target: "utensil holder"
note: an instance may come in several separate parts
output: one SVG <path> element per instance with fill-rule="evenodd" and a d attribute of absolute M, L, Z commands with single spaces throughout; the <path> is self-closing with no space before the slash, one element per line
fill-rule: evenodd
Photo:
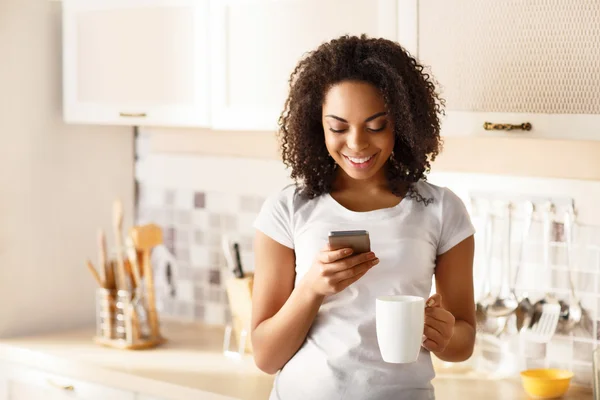
<path fill-rule="evenodd" d="M 131 292 L 126 290 L 110 290 L 99 287 L 96 291 L 96 335 L 93 340 L 99 344 L 115 348 L 132 350 L 152 348 L 165 342 L 165 338 L 152 338 L 149 333 L 150 329 L 148 320 L 146 316 L 145 307 L 140 298 L 133 301 Z"/>
<path fill-rule="evenodd" d="M 229 347 L 231 332 L 232 330 L 238 344 L 238 353 L 244 351 L 248 353 L 252 353 L 252 346 L 250 338 L 253 275 L 252 273 L 247 273 L 243 278 L 229 278 L 225 283 L 232 317 L 231 326 L 226 329 L 224 341 L 224 351 L 227 352 Z"/>

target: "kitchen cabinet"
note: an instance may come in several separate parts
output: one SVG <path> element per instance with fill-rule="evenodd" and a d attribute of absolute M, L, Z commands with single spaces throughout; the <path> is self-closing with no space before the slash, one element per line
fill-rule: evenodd
<path fill-rule="evenodd" d="M 446 136 L 463 135 L 524 137 L 535 138 L 600 140 L 600 103 L 597 94 L 600 90 L 600 27 L 597 21 L 600 3 L 584 3 L 561 0 L 559 6 L 549 7 L 543 2 L 482 2 L 478 0 L 450 0 L 442 2 L 431 0 L 398 0 L 398 40 L 425 65 L 429 66 L 439 85 L 442 97 L 446 100 L 446 115 L 443 119 L 442 134 Z M 518 125 L 531 123 L 531 130 L 484 130 L 485 123 Z"/>
<path fill-rule="evenodd" d="M 273 131 L 277 129 L 278 118 L 283 108 L 287 93 L 289 76 L 304 53 L 312 50 L 322 43 L 344 34 L 366 34 L 370 36 L 395 38 L 397 33 L 396 0 L 220 0 L 211 2 L 211 124 L 214 129 Z"/>
<path fill-rule="evenodd" d="M 208 32 L 209 0 L 63 0 L 63 116 L 65 121 L 71 123 L 160 126 L 184 126 L 209 127 L 209 101 Z"/>
<path fill-rule="evenodd" d="M 35 399 L 54 400 L 136 400 L 134 393 L 105 386 L 100 384 L 83 381 L 58 375 L 42 370 L 10 363 L 1 363 L 0 368 L 0 383 L 0 390 L 4 389 L 4 394 L 0 391 L 0 400 L 31 400 Z"/>

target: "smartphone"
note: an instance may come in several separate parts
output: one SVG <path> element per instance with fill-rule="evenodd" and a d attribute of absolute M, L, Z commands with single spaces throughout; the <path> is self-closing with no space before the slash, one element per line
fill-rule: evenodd
<path fill-rule="evenodd" d="M 335 249 L 344 248 L 352 248 L 355 255 L 356 254 L 370 252 L 370 242 L 369 233 L 365 230 L 349 230 L 345 231 L 331 231 L 329 234 L 329 243 L 331 247 Z"/>

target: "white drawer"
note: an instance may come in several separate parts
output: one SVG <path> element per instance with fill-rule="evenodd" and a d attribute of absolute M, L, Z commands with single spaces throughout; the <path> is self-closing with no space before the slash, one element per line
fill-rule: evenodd
<path fill-rule="evenodd" d="M 79 380 L 50 373 L 45 371 L 13 364 L 0 366 L 0 375 L 6 375 L 9 381 L 21 382 L 25 384 L 44 388 L 49 392 L 55 391 L 58 392 L 68 393 L 70 398 L 78 400 L 135 400 L 135 393 L 117 389 L 99 384 Z"/>

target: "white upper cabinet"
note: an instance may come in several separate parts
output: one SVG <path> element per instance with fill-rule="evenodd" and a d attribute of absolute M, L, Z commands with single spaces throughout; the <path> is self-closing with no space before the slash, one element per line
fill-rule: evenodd
<path fill-rule="evenodd" d="M 442 97 L 446 100 L 446 114 L 442 126 L 442 135 L 467 135 L 600 140 L 600 25 L 598 21 L 600 2 L 574 2 L 570 0 L 558 0 L 552 7 L 544 2 L 504 2 L 473 0 L 398 0 L 398 40 L 425 65 L 431 67 L 431 71 L 439 83 Z M 531 124 L 531 130 L 485 130 L 485 122 L 514 125 Z"/>
<path fill-rule="evenodd" d="M 387 37 L 392 39 L 396 37 L 396 0 L 216 0 L 211 2 L 211 101 L 212 111 L 211 122 L 214 129 L 273 131 L 277 129 L 277 122 L 287 95 L 290 75 L 303 54 L 316 48 L 319 44 L 344 34 L 365 34 L 375 37 Z"/>
<path fill-rule="evenodd" d="M 103 124 L 136 125 L 188 126 L 208 127 L 210 122 L 208 61 L 209 0 L 63 0 L 63 114 L 66 122 Z"/>

